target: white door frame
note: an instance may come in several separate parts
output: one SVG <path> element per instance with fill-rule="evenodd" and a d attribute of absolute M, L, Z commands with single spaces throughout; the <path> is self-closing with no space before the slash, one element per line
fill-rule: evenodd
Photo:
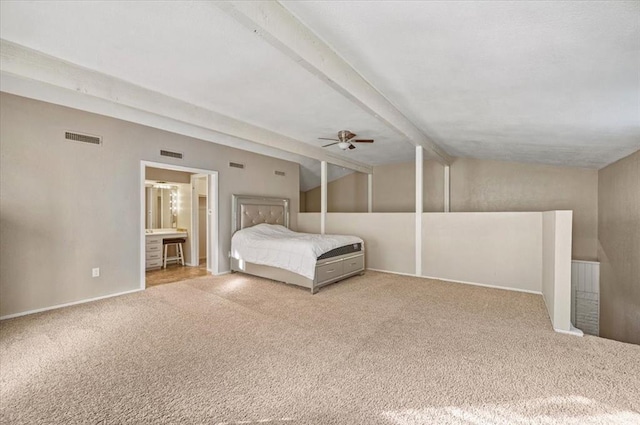
<path fill-rule="evenodd" d="M 191 247 L 192 265 L 198 266 L 200 261 L 199 242 L 200 235 L 199 232 L 199 194 L 195 192 L 196 184 L 196 180 L 202 178 L 207 178 L 206 183 L 207 187 L 206 198 L 207 202 L 206 206 L 207 216 L 212 215 L 212 208 L 209 201 L 210 198 L 208 189 L 210 185 L 209 178 L 209 174 L 191 174 L 192 198 L 192 228 Z M 206 248 L 207 270 L 211 272 L 211 268 L 209 258 L 211 254 L 210 243 L 210 231 L 206 231 Z M 207 227 L 209 224 L 207 218 Z"/>
<path fill-rule="evenodd" d="M 218 225 L 219 220 L 218 205 L 218 172 L 214 170 L 209 170 L 163 163 L 141 160 L 140 163 L 140 208 L 139 212 L 140 226 L 140 288 L 145 290 L 146 252 L 145 225 L 146 221 L 145 206 L 145 187 L 146 167 L 151 167 L 207 175 L 207 187 L 208 191 L 207 202 L 208 211 L 207 224 L 209 231 L 207 234 L 207 271 L 215 275 L 219 274 L 219 267 L 218 254 L 219 250 Z"/>

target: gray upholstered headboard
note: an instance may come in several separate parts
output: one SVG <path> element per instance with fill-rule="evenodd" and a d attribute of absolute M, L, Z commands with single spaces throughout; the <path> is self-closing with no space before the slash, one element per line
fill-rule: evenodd
<path fill-rule="evenodd" d="M 232 234 L 238 230 L 262 223 L 277 224 L 289 227 L 289 199 L 241 195 L 233 195 L 232 208 Z"/>

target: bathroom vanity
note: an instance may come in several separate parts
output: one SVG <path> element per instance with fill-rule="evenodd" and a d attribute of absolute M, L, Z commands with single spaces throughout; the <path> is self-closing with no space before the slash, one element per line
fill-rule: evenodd
<path fill-rule="evenodd" d="M 187 238 L 188 234 L 186 231 L 179 231 L 175 229 L 145 229 L 146 249 L 146 270 L 149 270 L 161 268 L 163 264 L 163 239 Z"/>

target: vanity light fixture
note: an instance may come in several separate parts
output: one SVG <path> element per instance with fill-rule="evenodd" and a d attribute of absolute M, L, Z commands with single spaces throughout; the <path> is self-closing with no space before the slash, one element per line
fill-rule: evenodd
<path fill-rule="evenodd" d="M 174 188 L 174 186 L 167 184 L 161 183 L 157 183 L 159 184 L 154 184 L 153 187 L 157 189 L 170 189 Z"/>
<path fill-rule="evenodd" d="M 170 207 L 172 214 L 177 214 L 178 208 L 178 203 L 177 194 L 173 192 L 172 192 L 170 196 Z"/>

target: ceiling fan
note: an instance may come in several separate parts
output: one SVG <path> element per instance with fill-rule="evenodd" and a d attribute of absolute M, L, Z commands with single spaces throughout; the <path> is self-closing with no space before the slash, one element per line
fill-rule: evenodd
<path fill-rule="evenodd" d="M 338 132 L 338 139 L 324 138 L 318 138 L 321 140 L 331 140 L 335 142 L 322 146 L 323 148 L 338 144 L 336 145 L 340 148 L 344 150 L 357 148 L 352 143 L 372 143 L 375 141 L 372 139 L 365 139 L 351 140 L 357 135 L 348 130 L 342 130 Z"/>

